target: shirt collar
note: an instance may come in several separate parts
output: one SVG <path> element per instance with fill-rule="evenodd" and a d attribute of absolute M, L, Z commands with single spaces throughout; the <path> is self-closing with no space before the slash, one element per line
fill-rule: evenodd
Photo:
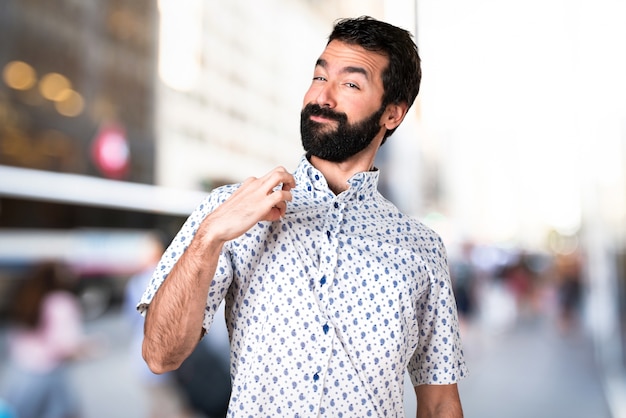
<path fill-rule="evenodd" d="M 348 181 L 349 188 L 339 195 L 347 199 L 355 198 L 360 201 L 369 200 L 374 194 L 378 193 L 377 189 L 379 176 L 379 170 L 375 168 L 373 171 L 355 173 Z M 314 167 L 304 155 L 301 159 L 299 164 L 294 174 L 297 186 L 305 189 L 311 192 L 319 192 L 334 194 L 330 189 L 324 176 L 321 172 Z"/>

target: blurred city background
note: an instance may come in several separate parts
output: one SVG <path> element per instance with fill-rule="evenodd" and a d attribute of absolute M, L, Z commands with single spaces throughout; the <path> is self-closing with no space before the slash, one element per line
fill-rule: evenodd
<path fill-rule="evenodd" d="M 67 379 L 84 417 L 220 416 L 218 395 L 229 387 L 219 372 L 228 350 L 224 329 L 219 324 L 207 336 L 195 364 L 160 380 L 142 370 L 136 344 L 142 319 L 129 312 L 162 240 L 168 241 L 206 193 L 216 186 L 263 174 L 278 164 L 294 170 L 301 153 L 298 116 L 314 65 L 336 18 L 368 14 L 412 31 L 424 62 L 421 92 L 404 123 L 382 148 L 376 165 L 381 169 L 381 192 L 406 212 L 434 228 L 446 242 L 459 311 L 470 376 L 459 385 L 466 417 L 626 418 L 626 2 L 615 0 L 260 0 L 0 0 L 0 380 L 11 389 L 10 315 L 20 292 L 42 262 L 52 262 L 80 306 L 74 361 L 67 364 Z M 407 382 L 406 396 L 407 416 L 415 416 L 414 394 Z M 206 392 L 215 393 L 214 411 L 209 409 Z M 9 408 L 0 391 L 0 417 Z"/>

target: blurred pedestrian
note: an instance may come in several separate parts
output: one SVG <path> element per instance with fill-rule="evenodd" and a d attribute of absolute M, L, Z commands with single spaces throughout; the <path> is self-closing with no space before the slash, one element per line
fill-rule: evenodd
<path fill-rule="evenodd" d="M 466 328 L 468 323 L 474 316 L 476 309 L 476 299 L 477 273 L 472 258 L 473 244 L 470 242 L 464 242 L 461 246 L 461 251 L 458 257 L 450 260 L 450 273 L 452 285 L 455 296 L 461 329 L 463 332 Z"/>
<path fill-rule="evenodd" d="M 579 322 L 580 311 L 582 307 L 583 287 L 583 271 L 582 256 L 577 252 L 569 254 L 560 255 L 556 257 L 557 279 L 558 316 L 557 321 L 558 328 L 563 334 L 567 334 L 577 329 Z"/>
<path fill-rule="evenodd" d="M 519 317 L 530 318 L 534 313 L 534 301 L 535 277 L 529 269 L 526 262 L 527 255 L 522 253 L 509 263 L 502 271 L 502 276 L 507 286 L 515 297 L 516 309 Z"/>
<path fill-rule="evenodd" d="M 78 358 L 87 352 L 90 346 L 83 333 L 82 313 L 79 301 L 71 291 L 72 276 L 66 267 L 58 263 L 46 262 L 34 267 L 20 284 L 12 300 L 9 312 L 10 324 L 8 334 L 9 361 L 3 392 L 4 399 L 12 407 L 19 418 L 71 418 L 80 416 L 80 410 L 76 392 L 72 389 L 68 375 L 68 364 L 74 359 Z"/>
<path fill-rule="evenodd" d="M 506 282 L 505 274 L 507 266 L 494 271 L 492 275 L 483 284 L 480 293 L 480 319 L 481 325 L 489 334 L 498 334 L 509 330 L 514 326 L 518 316 L 518 307 L 516 298 L 514 293 Z"/>

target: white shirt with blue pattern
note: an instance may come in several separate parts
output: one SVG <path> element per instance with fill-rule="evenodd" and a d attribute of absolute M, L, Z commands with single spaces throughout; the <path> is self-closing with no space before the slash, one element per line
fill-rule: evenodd
<path fill-rule="evenodd" d="M 455 301 L 452 291 L 444 246 L 439 236 L 420 222 L 405 215 L 378 193 L 378 171 L 358 173 L 349 180 L 349 189 L 337 195 L 330 190 L 323 175 L 303 157 L 294 175 L 296 184 L 284 218 L 275 222 L 260 222 L 240 237 L 224 245 L 208 296 L 203 327 L 208 331 L 219 304 L 225 299 L 225 314 L 230 337 L 232 392 L 228 417 L 404 417 L 404 374 L 407 369 L 414 385 L 455 383 L 467 374 L 461 346 Z M 140 311 L 144 312 L 158 288 L 189 244 L 202 220 L 236 190 L 236 184 L 215 189 L 190 216 L 163 256 L 139 304 Z"/>

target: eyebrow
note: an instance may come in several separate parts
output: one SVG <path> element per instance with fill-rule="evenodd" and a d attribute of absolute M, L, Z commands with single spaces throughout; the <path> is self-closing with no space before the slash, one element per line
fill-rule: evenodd
<path fill-rule="evenodd" d="M 358 73 L 364 75 L 369 81 L 369 74 L 366 70 L 366 69 L 362 67 L 352 66 L 348 66 L 341 69 L 341 73 Z M 326 60 L 321 58 L 319 58 L 316 63 L 316 66 L 319 66 L 325 69 L 326 69 L 328 64 Z"/>

